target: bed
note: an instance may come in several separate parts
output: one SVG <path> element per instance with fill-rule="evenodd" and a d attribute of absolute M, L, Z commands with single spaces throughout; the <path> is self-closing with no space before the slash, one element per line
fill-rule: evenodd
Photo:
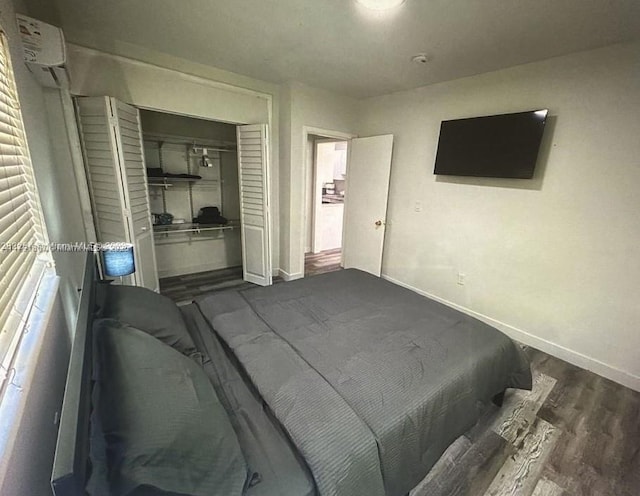
<path fill-rule="evenodd" d="M 140 290 L 98 285 L 87 275 L 82 296 L 87 316 L 78 320 L 62 416 L 52 482 L 56 496 L 76 494 L 245 494 L 249 496 L 384 496 L 404 496 L 421 481 L 448 446 L 474 424 L 492 399 L 499 399 L 507 388 L 531 388 L 530 366 L 519 347 L 496 329 L 453 309 L 364 272 L 349 269 L 271 286 L 211 293 L 178 310 L 163 297 Z M 104 293 L 120 293 L 118 309 L 105 302 Z M 179 336 L 174 331 L 183 324 L 186 331 Z M 150 380 L 143 377 L 151 370 Z"/>

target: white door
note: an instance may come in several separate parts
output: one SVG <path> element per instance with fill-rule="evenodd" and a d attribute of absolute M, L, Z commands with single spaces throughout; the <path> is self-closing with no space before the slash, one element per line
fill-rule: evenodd
<path fill-rule="evenodd" d="M 380 277 L 384 239 L 393 139 L 393 135 L 383 135 L 350 140 L 347 170 L 347 186 L 346 190 L 343 244 L 343 268 L 357 268 Z"/>
<path fill-rule="evenodd" d="M 140 123 L 138 109 L 109 97 L 82 97 L 76 99 L 79 129 L 98 239 L 101 242 L 128 242 L 134 245 L 136 272 L 124 278 L 124 283 L 146 287 L 155 291 L 159 290 L 145 169 Z"/>
<path fill-rule="evenodd" d="M 241 234 L 243 265 L 243 280 L 263 286 L 271 285 L 272 281 L 271 266 L 271 254 L 269 220 L 268 140 L 267 124 L 237 126 L 237 137 L 241 220 Z"/>
<path fill-rule="evenodd" d="M 144 149 L 139 111 L 136 107 L 131 106 L 110 98 L 111 110 L 116 124 L 115 130 L 122 173 L 123 190 L 128 210 L 130 241 L 134 246 L 134 254 L 136 266 L 135 278 L 136 284 L 158 292 L 159 290 L 153 233 L 144 156 Z"/>

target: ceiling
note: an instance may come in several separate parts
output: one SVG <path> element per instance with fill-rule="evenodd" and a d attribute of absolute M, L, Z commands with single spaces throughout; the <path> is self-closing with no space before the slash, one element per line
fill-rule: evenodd
<path fill-rule="evenodd" d="M 622 42 L 640 39 L 640 0 L 406 0 L 402 6 L 386 13 L 374 13 L 349 0 L 26 0 L 30 15 L 62 27 L 68 40 L 74 43 L 114 53 L 124 44 L 131 44 L 270 82 L 296 81 L 358 98 L 370 97 Z M 429 56 L 426 64 L 411 63 L 411 56 L 423 52 Z"/>

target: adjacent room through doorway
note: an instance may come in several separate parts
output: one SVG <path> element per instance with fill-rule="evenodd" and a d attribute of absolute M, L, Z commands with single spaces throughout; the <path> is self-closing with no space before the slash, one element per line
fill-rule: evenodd
<path fill-rule="evenodd" d="M 341 269 L 344 217 L 344 204 L 346 192 L 348 141 L 328 138 L 316 135 L 309 135 L 308 146 L 306 221 L 305 260 L 305 276 Z"/>

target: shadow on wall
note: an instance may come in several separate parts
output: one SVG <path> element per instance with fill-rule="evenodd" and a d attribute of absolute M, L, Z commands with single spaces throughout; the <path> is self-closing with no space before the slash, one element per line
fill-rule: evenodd
<path fill-rule="evenodd" d="M 91 57 L 91 64 L 84 73 L 76 72 L 72 73 L 71 88 L 88 88 L 82 96 L 112 96 L 125 103 L 129 104 L 133 104 L 130 89 L 124 72 L 118 60 L 112 57 L 106 57 L 101 55 L 96 57 Z M 94 73 L 94 68 L 96 72 L 108 74 L 109 78 L 96 78 L 90 74 Z M 76 90 L 71 92 L 77 94 Z M 87 85 L 87 80 L 91 83 Z"/>
<path fill-rule="evenodd" d="M 483 186 L 514 189 L 533 190 L 542 190 L 544 178 L 551 150 L 554 145 L 553 139 L 557 122 L 557 116 L 553 116 L 549 115 L 547 118 L 533 178 L 528 180 L 503 178 L 492 178 L 436 175 L 436 182 Z"/>
<path fill-rule="evenodd" d="M 58 3 L 51 0 L 26 0 L 25 2 L 27 9 L 26 15 L 33 17 L 37 19 L 55 26 L 62 27 L 62 21 L 57 4 Z M 19 13 L 21 11 L 17 9 Z"/>

